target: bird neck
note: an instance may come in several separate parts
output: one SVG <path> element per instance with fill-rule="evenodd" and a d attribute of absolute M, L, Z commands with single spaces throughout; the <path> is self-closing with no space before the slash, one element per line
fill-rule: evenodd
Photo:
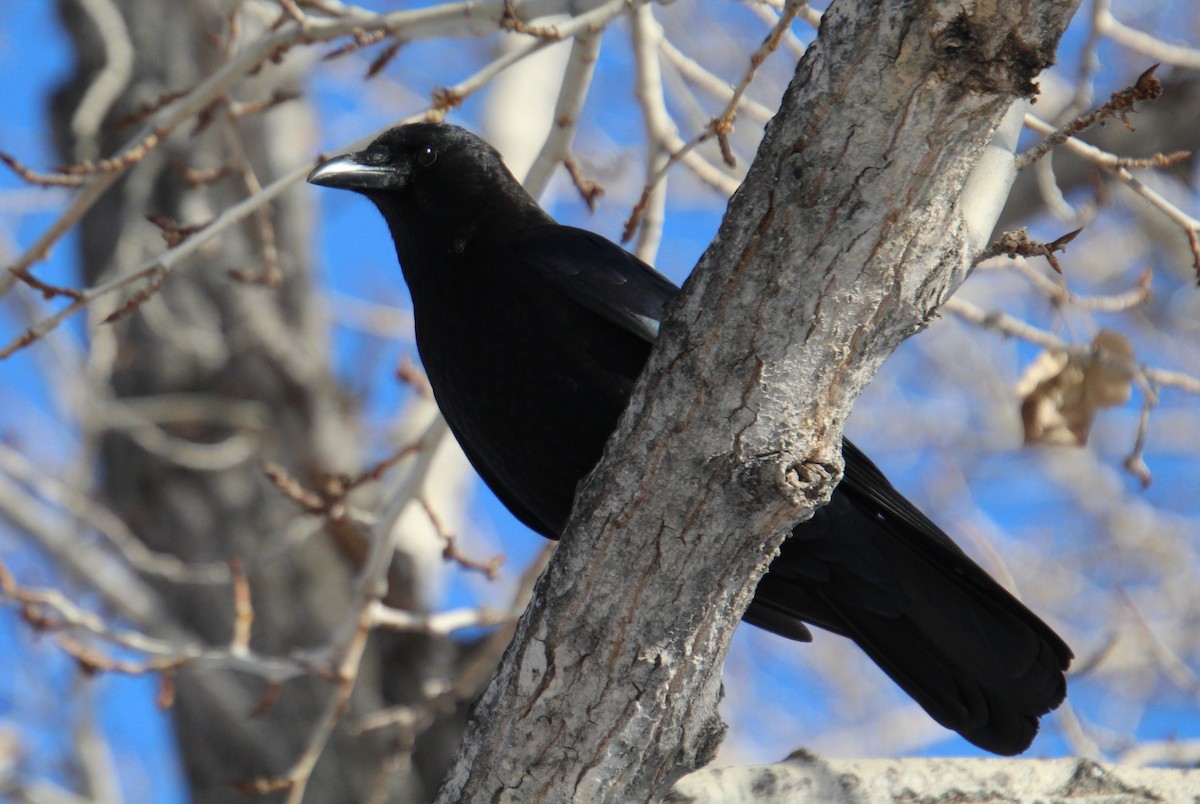
<path fill-rule="evenodd" d="M 418 199 L 409 199 L 401 209 L 389 209 L 387 199 L 375 199 L 389 225 L 401 263 L 456 260 L 471 251 L 476 242 L 487 243 L 491 247 L 508 242 L 531 227 L 554 222 L 531 198 L 528 204 L 514 204 L 511 198 L 496 199 L 496 203 L 489 203 L 489 199 L 462 195 L 453 209 L 447 210 L 445 204 L 424 204 Z"/>

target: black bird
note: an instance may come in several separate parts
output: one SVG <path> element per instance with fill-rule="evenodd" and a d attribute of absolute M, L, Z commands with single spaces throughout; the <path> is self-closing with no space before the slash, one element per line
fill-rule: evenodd
<path fill-rule="evenodd" d="M 309 174 L 310 183 L 360 192 L 374 203 L 387 222 L 413 302 L 417 347 L 439 406 L 467 456 L 488 486 L 517 518 L 541 535 L 556 540 L 565 527 L 578 483 L 595 467 L 655 341 L 664 307 L 679 288 L 612 242 L 588 231 L 556 224 L 521 187 L 489 144 L 460 127 L 419 122 L 389 130 L 362 152 L 334 158 Z M 1012 755 L 1026 750 L 1038 730 L 1038 718 L 1063 702 L 1071 651 L 1059 636 L 963 553 L 942 531 L 897 492 L 868 457 L 844 440 L 845 474 L 830 503 L 793 531 L 759 585 L 744 620 L 787 637 L 809 641 L 808 623 L 852 639 L 936 720 L 987 751 Z"/>

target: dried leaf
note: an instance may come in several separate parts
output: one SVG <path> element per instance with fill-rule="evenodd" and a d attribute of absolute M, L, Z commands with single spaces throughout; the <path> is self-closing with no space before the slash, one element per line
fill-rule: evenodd
<path fill-rule="evenodd" d="M 1077 446 L 1085 445 L 1097 411 L 1101 408 L 1124 404 L 1130 398 L 1133 375 L 1131 367 L 1136 353 L 1127 338 L 1117 331 L 1101 330 L 1093 340 L 1091 354 L 1080 356 L 1056 350 L 1045 351 L 1031 364 L 1018 384 L 1025 443 Z"/>

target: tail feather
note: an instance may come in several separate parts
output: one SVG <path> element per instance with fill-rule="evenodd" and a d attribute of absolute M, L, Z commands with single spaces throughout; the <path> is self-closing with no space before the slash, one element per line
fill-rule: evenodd
<path fill-rule="evenodd" d="M 1073 655 L 1054 631 L 981 569 L 893 489 L 877 485 L 881 477 L 869 477 L 870 498 L 844 482 L 832 500 L 788 539 L 758 587 L 748 620 L 785 635 L 806 623 L 849 637 L 938 722 L 988 751 L 1008 755 L 1024 752 L 1038 731 L 1038 718 L 1059 706 L 1066 694 L 1065 672 Z M 758 623 L 754 614 L 767 612 L 769 623 Z"/>

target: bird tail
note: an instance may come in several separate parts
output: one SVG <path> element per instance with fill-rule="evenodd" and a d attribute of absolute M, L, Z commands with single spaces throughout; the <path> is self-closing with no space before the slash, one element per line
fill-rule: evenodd
<path fill-rule="evenodd" d="M 1026 750 L 1038 731 L 1038 718 L 1059 706 L 1066 694 L 1065 672 L 1073 653 L 1056 633 L 970 559 L 888 485 L 885 489 L 906 505 L 897 510 L 894 498 L 881 508 L 876 500 L 855 499 L 853 489 L 838 495 L 809 522 L 801 524 L 787 541 L 758 587 L 746 620 L 785 636 L 802 639 L 805 622 L 850 638 L 936 721 L 980 747 L 997 754 L 1012 755 Z"/>

